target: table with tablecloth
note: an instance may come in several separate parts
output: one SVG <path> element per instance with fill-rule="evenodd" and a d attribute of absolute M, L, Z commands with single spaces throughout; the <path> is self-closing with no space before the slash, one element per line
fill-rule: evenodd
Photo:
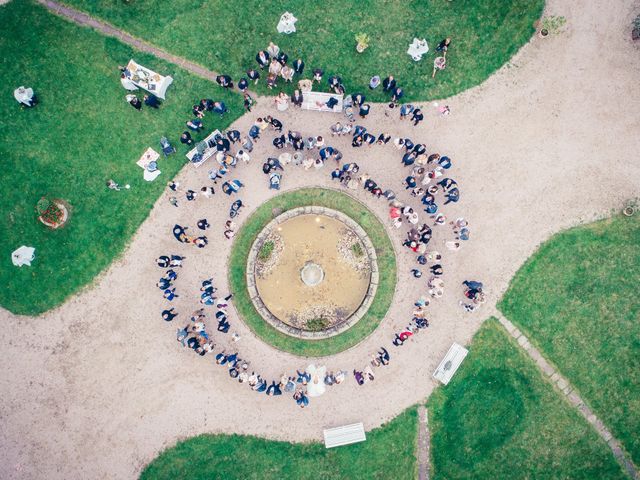
<path fill-rule="evenodd" d="M 137 64 L 132 58 L 127 65 L 124 72 L 125 78 L 135 85 L 151 93 L 157 97 L 163 99 L 165 99 L 166 90 L 173 81 L 172 76 L 163 76 L 139 64 Z"/>

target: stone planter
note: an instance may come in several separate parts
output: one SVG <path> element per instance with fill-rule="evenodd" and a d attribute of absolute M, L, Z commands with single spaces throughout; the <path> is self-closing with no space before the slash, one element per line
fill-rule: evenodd
<path fill-rule="evenodd" d="M 629 217 L 633 216 L 635 213 L 635 208 L 632 206 L 628 206 L 624 208 L 622 213 L 626 216 Z"/>
<path fill-rule="evenodd" d="M 541 29 L 539 33 L 539 36 L 542 38 L 546 38 L 549 34 L 548 30 L 546 29 Z"/>
<path fill-rule="evenodd" d="M 69 210 L 64 202 L 61 200 L 56 199 L 51 201 L 63 212 L 62 218 L 57 222 L 53 223 L 45 219 L 38 215 L 38 220 L 46 226 L 52 229 L 57 229 L 63 227 L 66 223 L 69 217 Z"/>

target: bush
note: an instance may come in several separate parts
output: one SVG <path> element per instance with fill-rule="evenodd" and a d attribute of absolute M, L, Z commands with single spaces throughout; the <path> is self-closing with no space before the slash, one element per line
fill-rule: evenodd
<path fill-rule="evenodd" d="M 351 249 L 355 257 L 361 257 L 364 255 L 364 251 L 360 243 L 358 242 L 356 243 L 354 243 L 351 247 Z"/>
<path fill-rule="evenodd" d="M 262 245 L 258 254 L 258 259 L 261 261 L 267 261 L 271 256 L 273 252 L 275 245 L 273 241 L 266 241 Z"/>
<path fill-rule="evenodd" d="M 328 325 L 328 321 L 326 319 L 322 318 L 313 318 L 315 319 L 308 320 L 306 326 L 308 331 L 321 331 L 325 329 Z"/>

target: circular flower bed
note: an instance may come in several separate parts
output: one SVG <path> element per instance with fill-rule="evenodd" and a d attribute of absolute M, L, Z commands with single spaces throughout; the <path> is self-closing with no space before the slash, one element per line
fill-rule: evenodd
<path fill-rule="evenodd" d="M 56 229 L 61 227 L 65 224 L 69 217 L 69 213 L 65 204 L 62 200 L 56 199 L 50 200 L 44 197 L 38 201 L 36 208 L 38 215 L 38 220 L 49 228 Z"/>

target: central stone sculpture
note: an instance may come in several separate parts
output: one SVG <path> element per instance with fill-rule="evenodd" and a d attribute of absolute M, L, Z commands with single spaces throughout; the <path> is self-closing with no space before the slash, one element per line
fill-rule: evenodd
<path fill-rule="evenodd" d="M 323 281 L 324 277 L 324 272 L 321 266 L 311 261 L 307 261 L 299 273 L 304 284 L 311 287 L 315 287 Z"/>

